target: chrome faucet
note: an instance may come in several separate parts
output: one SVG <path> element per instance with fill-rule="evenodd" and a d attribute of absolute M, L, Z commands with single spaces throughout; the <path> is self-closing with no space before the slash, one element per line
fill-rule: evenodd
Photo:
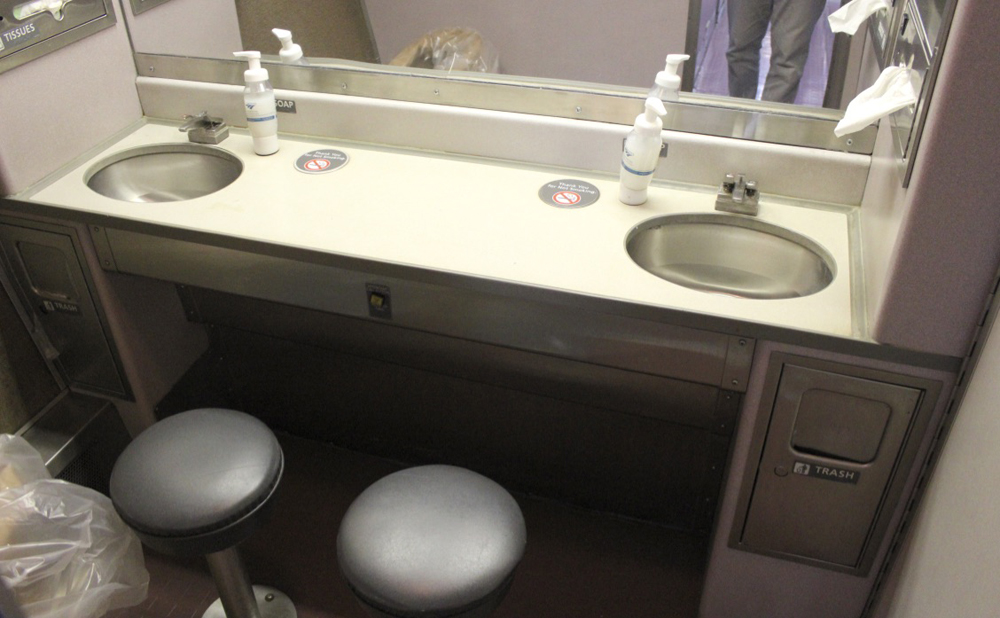
<path fill-rule="evenodd" d="M 210 117 L 207 111 L 203 111 L 198 114 L 184 116 L 185 122 L 178 130 L 188 133 L 189 141 L 197 143 L 210 144 L 217 144 L 227 138 L 229 133 L 229 128 L 221 118 Z"/>
<path fill-rule="evenodd" d="M 759 194 L 756 181 L 747 180 L 744 173 L 727 174 L 720 187 L 717 197 L 715 209 L 721 211 L 756 216 L 759 208 L 758 204 Z"/>

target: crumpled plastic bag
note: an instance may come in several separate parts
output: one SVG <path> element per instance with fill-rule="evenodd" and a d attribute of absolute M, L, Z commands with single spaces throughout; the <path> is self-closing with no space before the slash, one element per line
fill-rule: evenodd
<path fill-rule="evenodd" d="M 138 537 L 120 520 L 109 498 L 91 489 L 51 478 L 40 456 L 23 438 L 0 434 L 0 577 L 28 618 L 96 618 L 111 610 L 138 604 L 146 598 L 149 578 Z"/>
<path fill-rule="evenodd" d="M 405 48 L 390 61 L 389 65 L 422 68 L 429 68 L 447 71 L 466 71 L 496 73 L 499 69 L 499 54 L 493 45 L 482 37 L 475 29 L 455 27 L 436 30 L 424 35 Z"/>

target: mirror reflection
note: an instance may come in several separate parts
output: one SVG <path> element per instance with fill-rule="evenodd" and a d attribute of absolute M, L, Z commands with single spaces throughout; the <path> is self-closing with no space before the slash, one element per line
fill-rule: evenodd
<path fill-rule="evenodd" d="M 457 27 L 465 45 L 452 69 L 481 68 L 509 79 L 520 76 L 581 82 L 615 88 L 650 88 L 668 53 L 687 53 L 691 58 L 683 67 L 682 91 L 842 109 L 857 91 L 863 45 L 831 32 L 825 17 L 841 6 L 842 0 L 624 0 L 614 3 L 585 0 L 574 2 L 511 0 L 501 3 L 484 0 L 430 0 L 417 3 L 398 0 L 329 0 L 305 5 L 287 0 L 173 0 L 136 18 L 127 14 L 136 52 L 229 58 L 236 48 L 256 49 L 276 60 L 281 45 L 272 28 L 288 29 L 311 65 L 337 60 L 424 67 L 436 50 L 428 41 L 446 44 L 449 30 Z M 191 29 L 203 32 L 205 40 L 198 43 L 192 30 L 174 37 L 157 28 L 156 13 L 185 10 L 176 5 L 186 5 L 191 14 L 199 14 L 198 24 L 188 20 Z M 469 31 L 478 37 L 470 46 Z M 864 29 L 854 38 L 864 40 Z"/>

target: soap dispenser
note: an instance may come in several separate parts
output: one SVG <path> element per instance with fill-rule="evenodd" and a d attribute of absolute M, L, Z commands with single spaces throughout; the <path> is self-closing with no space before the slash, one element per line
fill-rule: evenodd
<path fill-rule="evenodd" d="M 623 204 L 636 205 L 645 203 L 647 199 L 647 189 L 657 165 L 662 145 L 661 133 L 663 126 L 661 117 L 665 115 L 666 111 L 661 100 L 655 97 L 647 97 L 644 112 L 636 117 L 634 127 L 625 140 L 621 162 L 620 177 L 619 199 Z"/>
<path fill-rule="evenodd" d="M 288 30 L 273 27 L 272 32 L 278 39 L 282 45 L 279 55 L 281 62 L 285 64 L 302 65 L 308 65 L 308 63 L 303 57 L 302 47 L 292 42 L 292 33 Z"/>
<path fill-rule="evenodd" d="M 679 93 L 681 85 L 681 78 L 678 73 L 682 63 L 691 57 L 685 54 L 670 54 L 666 56 L 666 62 L 665 69 L 657 73 L 654 85 L 650 91 L 648 96 L 657 98 L 665 102 L 679 101 Z"/>
<path fill-rule="evenodd" d="M 259 155 L 271 155 L 279 149 L 277 134 L 276 101 L 267 70 L 261 67 L 260 59 L 261 55 L 258 51 L 234 52 L 235 57 L 248 59 L 249 69 L 244 72 L 246 85 L 244 92 L 245 113 L 252 139 L 254 152 Z"/>

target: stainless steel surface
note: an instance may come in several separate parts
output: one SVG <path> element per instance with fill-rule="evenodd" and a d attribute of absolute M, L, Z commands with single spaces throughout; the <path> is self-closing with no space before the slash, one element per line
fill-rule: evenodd
<path fill-rule="evenodd" d="M 149 275 L 165 280 L 186 283 L 181 279 L 171 279 L 171 275 L 180 273 L 185 277 L 220 283 L 218 268 L 203 277 L 197 273 L 205 266 L 197 258 L 203 253 L 221 253 L 232 269 L 250 260 L 276 261 L 276 269 L 292 264 L 289 277 L 302 266 L 306 274 L 319 278 L 306 281 L 326 281 L 337 276 L 323 276 L 324 268 L 358 272 L 364 290 L 364 272 L 374 279 L 404 280 L 426 292 L 444 287 L 455 290 L 455 297 L 465 292 L 497 301 L 507 299 L 531 306 L 542 305 L 552 312 L 610 315 L 632 323 L 654 323 L 673 328 L 783 342 L 862 357 L 954 372 L 961 364 L 961 358 L 925 353 L 874 343 L 862 335 L 836 336 L 658 306 L 641 305 L 620 300 L 578 295 L 562 291 L 455 273 L 418 269 L 399 264 L 377 262 L 230 237 L 198 233 L 142 223 L 122 218 L 102 216 L 40 203 L 0 198 L 0 205 L 10 212 L 28 212 L 62 219 L 89 223 L 104 270 L 144 274 L 131 269 L 140 268 L 153 272 L 162 271 L 165 276 Z M 335 299 L 324 293 L 325 285 L 316 289 L 293 289 L 290 298 L 347 308 L 345 314 L 354 315 L 356 299 Z M 274 280 L 275 273 L 265 272 L 265 281 L 260 285 L 275 294 L 293 286 Z M 128 256 L 130 263 L 120 268 L 116 264 L 109 234 L 114 236 L 117 253 Z M 241 278 L 231 278 L 227 286 L 233 289 L 251 287 Z M 127 243 L 149 243 L 149 254 L 143 257 L 145 246 L 128 248 Z M 150 263 L 162 254 L 164 267 Z M 447 315 L 438 315 L 437 321 L 447 320 Z M 367 307 L 355 315 L 367 315 Z M 354 294 L 354 288 L 347 288 L 347 294 Z M 448 309 L 464 310 L 464 305 Z"/>
<path fill-rule="evenodd" d="M 93 292 L 93 286 L 80 242 L 73 228 L 7 217 L 0 220 L 0 261 L 8 271 L 17 297 L 30 319 L 29 329 L 34 339 L 71 388 L 87 390 L 120 397 L 129 397 L 129 391 L 102 309 Z"/>
<path fill-rule="evenodd" d="M 12 69 L 79 40 L 115 24 L 116 20 L 112 0 L 74 0 L 60 10 L 62 18 L 57 20 L 47 9 L 40 13 L 21 20 L 14 16 L 14 8 L 24 4 L 26 0 L 0 0 L 0 30 L 11 37 L 0 39 L 0 73 Z"/>
<path fill-rule="evenodd" d="M 909 76 L 914 92 L 918 93 L 918 102 L 892 114 L 889 118 L 894 148 L 905 188 L 908 184 L 907 171 L 911 156 L 910 146 L 917 109 L 920 104 L 919 98 L 924 94 L 923 82 L 931 62 L 931 56 L 926 44 L 926 40 L 923 29 L 914 15 L 914 6 L 910 0 L 900 1 L 903 7 L 902 17 L 892 54 L 890 64 L 898 66 L 906 66 L 911 69 Z"/>
<path fill-rule="evenodd" d="M 129 0 L 133 14 L 137 15 L 163 4 L 170 0 Z"/>
<path fill-rule="evenodd" d="M 260 614 L 261 618 L 296 618 L 297 612 L 290 598 L 283 593 L 273 588 L 265 586 L 253 586 L 254 595 Z M 232 614 L 228 616 L 219 598 L 203 612 L 202 618 L 232 618 Z"/>
<path fill-rule="evenodd" d="M 912 175 L 916 152 L 922 135 L 928 109 L 942 61 L 942 51 L 946 43 L 957 0 L 899 0 L 903 9 L 902 13 L 909 23 L 904 31 L 901 23 L 896 45 L 892 51 L 892 62 L 896 64 L 902 63 L 912 67 L 918 74 L 918 101 L 915 107 L 892 114 L 891 119 L 897 156 L 899 160 L 903 186 L 908 187 Z"/>
<path fill-rule="evenodd" d="M 645 270 L 663 279 L 688 288 L 749 298 L 770 299 L 792 298 L 810 295 L 823 289 L 833 281 L 837 271 L 834 259 L 823 247 L 811 240 L 789 230 L 754 219 L 738 216 L 708 214 L 704 215 L 672 215 L 651 219 L 635 227 L 626 237 L 626 248 L 631 258 Z"/>
<path fill-rule="evenodd" d="M 5 293 L 18 320 L 0 317 L 0 331 L 8 360 L 12 350 L 19 350 L 20 358 L 16 368 L 30 372 L 28 377 L 18 380 L 33 383 L 28 397 L 24 392 L 19 393 L 22 406 L 12 402 L 3 404 L 6 408 L 0 416 L 0 429 L 9 434 L 30 417 L 21 415 L 37 415 L 40 411 L 49 407 L 59 392 L 67 389 L 67 379 L 55 362 L 55 358 L 42 347 L 32 308 L 23 301 L 24 297 L 8 268 L 4 267 L 0 270 L 0 309 L 2 309 Z M 5 371 L 12 377 L 16 366 L 8 364 L 0 372 Z M 28 339 L 26 346 L 17 329 L 19 323 Z"/>
<path fill-rule="evenodd" d="M 944 371 L 954 371 L 961 366 L 962 359 L 946 355 L 925 353 L 872 342 L 863 331 L 849 336 L 837 336 L 658 306 L 641 305 L 620 300 L 578 295 L 561 291 L 447 272 L 416 269 L 405 265 L 361 260 L 342 255 L 319 253 L 294 247 L 274 245 L 243 239 L 169 228 L 106 215 L 100 215 L 43 203 L 0 197 L 0 210 L 19 215 L 41 216 L 88 225 L 102 268 L 109 271 L 143 273 L 132 269 L 141 268 L 151 272 L 164 271 L 160 279 L 185 283 L 183 279 L 171 279 L 171 275 L 180 272 L 187 278 L 202 279 L 195 273 L 203 267 L 197 259 L 201 252 L 220 251 L 230 262 L 231 269 L 248 260 L 244 256 L 261 256 L 262 260 L 305 265 L 305 270 L 324 282 L 323 269 L 330 268 L 367 273 L 376 279 L 406 280 L 417 286 L 446 287 L 495 299 L 510 299 L 520 303 L 541 304 L 553 311 L 608 315 L 631 321 L 656 323 L 682 329 L 789 343 L 829 351 Z M 143 258 L 140 246 L 123 252 L 131 259 L 126 268 L 117 266 L 108 233 L 115 236 L 116 247 L 120 242 L 151 243 L 150 256 Z M 339 303 L 314 290 L 299 289 L 291 297 L 318 300 L 333 305 Z M 267 274 L 268 280 L 262 287 L 270 286 L 275 294 L 289 286 L 270 280 L 275 275 Z M 160 253 L 164 254 L 165 268 L 149 263 Z M 235 278 L 228 286 L 235 289 L 250 286 Z M 856 219 L 850 218 L 852 239 L 857 239 Z M 177 255 L 170 247 L 177 242 L 186 256 Z M 203 277 L 210 281 L 218 281 L 218 269 L 214 269 L 213 276 Z M 351 307 L 354 301 L 342 301 L 338 304 Z"/>
<path fill-rule="evenodd" d="M 235 547 L 232 547 L 218 552 L 207 554 L 205 557 L 219 593 L 219 602 L 224 609 L 223 615 L 229 618 L 262 618 L 246 569 Z M 210 616 L 211 606 L 204 616 Z"/>
<path fill-rule="evenodd" d="M 356 270 L 115 229 L 105 229 L 118 271 L 360 318 L 369 319 L 366 285 L 371 282 L 391 288 L 393 308 L 390 324 L 602 365 L 719 386 L 744 393 L 745 377 L 739 387 L 721 383 L 727 372 L 729 336 L 721 333 L 693 329 L 653 320 L 643 320 L 479 291 L 472 287 L 421 282 L 419 271 L 414 279 L 388 276 L 360 267 Z M 473 286 L 479 280 L 468 278 Z"/>
<path fill-rule="evenodd" d="M 643 97 L 651 84 L 657 68 L 657 59 L 662 60 L 665 51 L 690 53 L 692 59 L 685 64 L 683 74 L 685 88 L 690 91 L 699 54 L 704 55 L 707 48 L 706 37 L 716 29 L 721 30 L 726 27 L 719 23 L 723 12 L 721 6 L 725 4 L 718 0 L 691 0 L 687 2 L 679 2 L 670 7 L 666 5 L 657 7 L 649 13 L 657 15 L 656 19 L 679 20 L 687 22 L 686 32 L 681 32 L 676 28 L 672 28 L 667 40 L 653 36 L 636 38 L 640 43 L 644 43 L 643 38 L 653 44 L 630 45 L 628 51 L 628 60 L 623 54 L 620 64 L 632 64 L 633 68 L 643 64 L 650 68 L 641 70 L 637 75 L 634 71 L 616 72 L 612 69 L 594 70 L 586 60 L 587 44 L 583 45 L 582 53 L 571 53 L 564 55 L 568 50 L 564 44 L 561 48 L 566 60 L 555 66 L 519 69 L 515 67 L 520 62 L 511 62 L 511 67 L 504 67 L 505 75 L 480 75 L 473 77 L 484 83 L 493 82 L 522 83 L 530 86 L 537 79 L 510 74 L 514 72 L 525 72 L 557 79 L 572 75 L 572 79 L 587 80 L 573 83 L 574 88 L 586 90 L 595 89 L 615 92 L 620 95 L 630 90 L 641 92 Z M 335 58 L 323 57 L 331 55 L 332 51 L 321 51 L 326 47 L 326 41 L 317 37 L 310 41 L 308 27 L 302 33 L 296 32 L 296 40 L 309 55 L 308 60 L 314 69 L 329 65 L 345 65 L 351 62 Z M 489 38 L 500 37 L 493 42 L 499 42 L 501 46 L 525 48 L 535 42 L 521 35 L 530 35 L 531 28 L 525 29 L 518 18 L 504 25 L 500 24 L 493 28 Z M 616 28 L 606 29 L 607 34 L 594 35 L 589 31 L 575 37 L 576 41 L 591 41 L 590 46 L 602 50 L 601 55 L 608 56 L 603 52 L 610 49 L 612 53 L 620 52 L 625 48 L 617 49 L 609 42 L 615 40 L 613 33 Z M 758 107 L 766 114 L 773 114 L 781 116 L 810 115 L 811 109 L 805 106 L 763 104 Z M 255 6 L 249 6 L 240 5 L 239 18 L 244 34 L 251 28 L 250 23 L 266 21 L 262 12 Z M 141 33 L 137 33 L 134 48 L 143 53 L 136 56 L 147 56 L 163 51 L 163 46 L 157 41 L 142 40 Z M 611 10 L 606 7 L 588 6 L 578 7 L 572 12 L 574 16 L 569 23 L 574 19 L 580 19 L 580 14 L 591 16 L 590 23 L 600 23 L 604 18 L 599 10 Z M 830 81 L 835 83 L 844 75 L 834 73 L 835 69 L 843 69 L 846 63 L 827 63 L 821 70 L 829 73 Z M 370 32 L 370 22 L 366 19 L 366 26 L 356 25 L 348 38 L 358 36 L 363 37 Z M 564 19 L 561 24 L 557 12 L 545 16 L 558 31 L 558 26 L 567 26 Z M 458 72 L 451 72 L 451 75 L 445 76 L 445 81 L 465 80 L 472 75 L 463 75 Z M 349 58 L 367 60 L 366 51 L 344 52 Z M 641 111 L 641 99 L 638 99 L 636 109 L 623 123 L 631 124 L 635 114 Z M 721 100 L 728 100 L 728 105 L 738 107 L 743 102 L 727 97 L 716 97 Z M 328 38 L 332 31 L 334 38 L 340 23 L 331 25 L 332 30 L 321 30 Z M 488 12 L 479 16 L 478 21 L 495 21 L 496 15 L 489 16 Z M 384 39 L 378 41 L 378 46 L 401 47 Z M 725 71 L 724 59 L 721 64 L 713 63 L 711 69 Z M 215 51 L 206 51 L 205 54 L 215 55 L 223 59 L 227 57 L 225 53 L 220 54 Z M 474 7 L 465 11 L 467 18 L 471 10 L 473 17 L 477 11 Z M 373 9 L 372 13 L 378 22 L 380 10 Z M 435 10 L 432 6 L 424 13 L 434 16 Z M 458 105 L 477 107 L 474 103 L 459 102 Z M 587 82 L 613 82 L 616 85 L 592 83 Z M 146 63 L 141 60 L 136 60 L 140 68 Z M 770 141 L 770 136 L 765 134 L 762 141 Z M 671 10 L 674 6 L 679 10 L 675 16 Z M 496 97 L 489 98 L 503 98 L 504 94 L 498 93 Z M 842 143 L 851 143 L 847 140 L 836 140 Z M 631 84 L 630 88 L 621 85 L 626 83 Z M 860 53 L 861 49 L 857 47 L 854 52 Z M 365 3 L 361 3 L 362 9 L 366 8 Z M 491 105 L 487 99 L 484 105 Z M 373 48 L 376 40 L 372 37 Z M 453 91 L 450 86 L 444 88 Z M 419 31 L 412 31 L 415 36 Z M 539 64 L 546 65 L 545 60 Z M 472 22 L 478 20 L 474 16 Z M 349 89 L 353 89 L 353 85 L 349 85 Z M 558 42 L 555 47 L 561 47 Z M 383 96 L 377 93 L 373 96 Z M 275 64 L 276 69 L 281 65 Z M 379 65 L 366 65 L 370 67 Z M 289 27 L 294 30 L 294 26 Z"/>
<path fill-rule="evenodd" d="M 110 198 L 137 203 L 179 201 L 197 198 L 214 192 L 232 183 L 241 174 L 243 167 L 242 162 L 236 157 L 223 150 L 204 145 L 186 144 L 165 144 L 130 149 L 116 154 L 96 164 L 86 173 L 85 182 L 89 188 Z"/>
<path fill-rule="evenodd" d="M 325 66 L 301 66 L 267 64 L 270 80 L 275 88 L 484 109 L 631 125 L 648 91 L 635 88 L 609 88 L 591 84 L 539 79 L 518 79 L 472 74 L 446 75 L 427 69 L 381 66 L 344 61 Z M 871 154 L 877 130 L 874 126 L 840 139 L 833 135 L 833 129 L 843 114 L 837 111 L 778 106 L 754 101 L 683 93 L 681 102 L 666 104 L 665 129 L 677 131 L 771 143 L 802 146 L 852 153 Z M 136 53 L 136 64 L 140 76 L 237 85 L 243 85 L 243 65 L 237 61 Z"/>
<path fill-rule="evenodd" d="M 950 12 L 953 8 L 949 0 L 915 0 L 916 13 L 929 41 L 939 41 L 942 29 L 947 27 L 950 22 Z"/>
<path fill-rule="evenodd" d="M 727 174 L 718 192 L 715 209 L 719 211 L 753 216 L 757 215 L 759 208 L 759 194 L 756 181 L 746 179 L 745 173 Z"/>
<path fill-rule="evenodd" d="M 878 11 L 868 18 L 867 25 L 870 39 L 875 49 L 876 57 L 880 69 L 884 69 L 890 61 L 895 42 L 898 25 L 904 0 L 891 0 L 892 8 Z"/>
<path fill-rule="evenodd" d="M 186 286 L 181 290 L 189 320 L 240 331 L 260 333 L 275 339 L 330 349 L 359 358 L 376 359 L 393 365 L 422 368 L 440 375 L 450 375 L 481 384 L 487 384 L 612 411 L 720 433 L 730 431 L 737 411 L 719 405 L 724 397 L 734 396 L 747 379 L 755 340 L 730 336 L 721 393 L 717 386 L 590 363 L 447 335 L 444 324 L 430 332 L 379 321 L 310 310 L 274 302 Z M 690 342 L 662 341 L 662 356 L 691 357 L 685 348 Z M 452 314 L 451 321 L 465 320 L 465 316 Z M 631 351 L 627 344 L 623 344 L 622 355 Z"/>
<path fill-rule="evenodd" d="M 848 72 L 851 65 L 852 47 L 852 37 L 843 33 L 839 33 L 834 36 L 834 40 L 830 63 L 829 77 L 824 95 L 823 107 L 843 109 L 849 101 L 844 100 L 845 85 L 848 85 Z M 850 87 L 854 86 L 858 78 L 852 71 Z"/>
<path fill-rule="evenodd" d="M 184 115 L 185 122 L 179 127 L 179 131 L 188 133 L 189 141 L 202 144 L 218 144 L 229 136 L 229 128 L 221 118 L 211 117 L 206 110 L 193 115 Z"/>
<path fill-rule="evenodd" d="M 103 432 L 108 431 L 109 422 L 118 413 L 109 401 L 81 394 L 66 392 L 16 433 L 30 443 L 39 453 L 53 477 L 57 476 L 92 444 L 101 438 Z"/>
<path fill-rule="evenodd" d="M 722 380 L 723 388 L 742 391 L 748 379 L 756 343 L 755 339 L 745 336 L 730 336 L 729 341 L 726 365 L 727 369 Z"/>
<path fill-rule="evenodd" d="M 754 429 L 748 461 L 761 462 L 746 469 L 728 542 L 731 547 L 866 577 L 883 545 L 905 486 L 911 481 L 912 469 L 943 385 L 938 381 L 780 353 L 771 355 L 759 414 Z M 871 410 L 889 410 L 884 422 L 870 418 Z M 858 442 L 867 444 L 870 450 L 861 457 L 855 450 Z M 851 459 L 865 459 L 874 447 L 874 460 L 863 464 Z M 801 432 L 813 434 L 810 440 L 799 437 Z"/>

